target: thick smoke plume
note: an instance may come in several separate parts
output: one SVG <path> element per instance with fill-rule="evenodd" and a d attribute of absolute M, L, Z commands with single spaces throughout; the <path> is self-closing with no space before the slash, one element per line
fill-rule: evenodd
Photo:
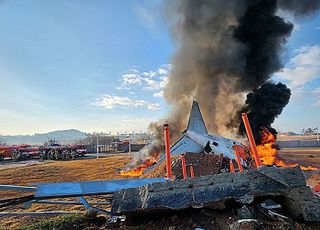
<path fill-rule="evenodd" d="M 158 139 L 162 139 L 162 125 L 166 122 L 170 124 L 173 142 L 185 128 L 190 110 L 192 100 L 198 101 L 210 132 L 229 136 L 239 130 L 240 121 L 238 115 L 240 111 L 248 111 L 252 123 L 254 115 L 268 120 L 264 123 L 258 117 L 256 126 L 263 125 L 270 127 L 274 119 L 288 102 L 291 92 L 282 84 L 275 84 L 268 82 L 274 72 L 279 71 L 282 67 L 280 56 L 284 44 L 293 29 L 293 25 L 277 15 L 277 10 L 288 11 L 299 17 L 314 13 L 320 5 L 318 0 L 241 0 L 176 0 L 167 2 L 167 14 L 170 24 L 173 37 L 177 45 L 177 50 L 172 59 L 173 69 L 169 77 L 169 81 L 164 91 L 164 96 L 167 102 L 173 107 L 167 118 L 150 125 L 151 130 L 157 135 Z M 281 98 L 280 108 L 271 107 L 264 101 L 264 114 L 256 112 L 260 105 L 257 101 L 264 99 L 264 93 Z M 247 104 L 243 105 L 246 93 L 248 93 Z M 271 108 L 277 111 L 266 111 Z M 264 115 L 270 113 L 270 118 Z"/>
<path fill-rule="evenodd" d="M 261 87 L 248 94 L 245 103 L 246 104 L 238 114 L 238 117 L 240 117 L 242 112 L 246 112 L 248 114 L 248 118 L 251 122 L 251 127 L 254 134 L 255 140 L 257 144 L 261 144 L 260 142 L 262 138 L 261 135 L 261 131 L 262 127 L 266 128 L 276 137 L 277 131 L 270 126 L 274 121 L 276 117 L 280 115 L 283 109 L 288 103 L 291 95 L 291 90 L 281 83 L 275 84 L 267 82 L 269 83 L 264 83 Z M 245 129 L 243 123 L 240 122 L 239 133 L 243 135 L 245 134 Z"/>

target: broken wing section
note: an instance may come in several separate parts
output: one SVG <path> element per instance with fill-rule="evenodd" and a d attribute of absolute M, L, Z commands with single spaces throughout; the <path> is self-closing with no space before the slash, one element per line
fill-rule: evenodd
<path fill-rule="evenodd" d="M 190 152 L 194 152 L 198 153 L 198 152 L 202 151 L 202 148 L 195 142 L 190 138 L 186 136 L 182 136 L 173 146 L 171 146 L 170 150 L 171 156 L 176 156 L 182 153 Z M 157 163 L 157 164 L 154 165 L 146 169 L 144 172 L 145 173 L 149 172 L 151 170 L 157 165 L 161 163 L 165 160 L 165 151 L 160 157 Z"/>

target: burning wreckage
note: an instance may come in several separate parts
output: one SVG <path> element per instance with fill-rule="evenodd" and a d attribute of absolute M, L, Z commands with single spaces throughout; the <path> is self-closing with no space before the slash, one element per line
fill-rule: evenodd
<path fill-rule="evenodd" d="M 32 195 L 2 200 L 0 204 L 2 208 L 19 203 L 29 204 L 29 207 L 33 203 L 64 204 L 64 202 L 51 200 L 55 198 L 80 197 L 79 203 L 91 210 L 112 216 L 125 216 L 131 223 L 156 213 L 174 213 L 192 209 L 203 209 L 220 210 L 230 206 L 237 208 L 239 219 L 245 219 L 250 222 L 255 215 L 252 209 L 259 207 L 260 212 L 272 219 L 286 219 L 290 218 L 311 222 L 320 222 L 320 198 L 306 183 L 302 170 L 312 170 L 317 168 L 304 168 L 300 166 L 287 164 L 274 153 L 267 155 L 261 151 L 271 146 L 273 141 L 267 129 L 263 129 L 263 144 L 256 146 L 246 114 L 242 114 L 250 145 L 250 151 L 238 141 L 208 134 L 206 127 L 197 103 L 193 102 L 187 129 L 182 133 L 182 137 L 170 148 L 169 141 L 169 128 L 166 124 L 164 129 L 166 142 L 165 151 L 156 163 L 149 160 L 137 169 L 131 170 L 133 175 L 144 172 L 145 176 L 156 171 L 163 177 L 152 178 L 144 178 L 119 180 L 71 182 L 51 183 L 40 183 L 32 187 L 0 185 L 0 190 L 21 190 L 32 192 Z M 103 210 L 93 206 L 86 200 L 85 196 L 98 195 L 107 195 L 107 199 L 111 206 L 110 210 Z M 37 215 L 37 213 L 27 213 L 1 212 L 0 216 L 21 215 Z M 190 171 L 190 178 L 187 174 L 187 167 Z M 52 214 L 52 212 L 45 212 L 39 214 Z M 205 168 L 213 169 L 206 172 Z M 204 162 L 209 163 L 203 167 Z M 130 176 L 130 171 L 126 173 Z"/>
<path fill-rule="evenodd" d="M 157 154 L 152 153 L 136 168 L 120 172 L 119 174 L 146 177 L 137 179 L 51 183 L 41 183 L 28 187 L 0 185 L 0 189 L 23 190 L 33 193 L 27 196 L 1 200 L 0 208 L 19 203 L 29 204 L 36 203 L 67 203 L 62 201 L 50 200 L 55 198 L 80 197 L 79 203 L 90 209 L 115 216 L 125 215 L 127 219 L 132 220 L 158 213 L 182 212 L 188 210 L 232 208 L 238 210 L 238 218 L 251 220 L 261 213 L 268 218 L 286 220 L 290 218 L 320 222 L 320 202 L 318 193 L 306 185 L 303 170 L 319 170 L 314 167 L 287 163 L 279 157 L 275 147 L 276 131 L 270 126 L 288 103 L 292 92 L 282 83 L 271 83 L 271 77 L 283 67 L 280 55 L 288 38 L 293 31 L 294 25 L 281 16 L 281 12 L 300 18 L 305 18 L 320 10 L 320 0 L 251 0 L 239 1 L 235 0 L 225 1 L 204 0 L 198 1 L 178 0 L 166 7 L 168 19 L 172 22 L 171 33 L 178 44 L 178 48 L 172 59 L 173 68 L 168 82 L 164 89 L 164 97 L 173 107 L 169 121 L 171 133 L 180 130 L 188 108 L 186 104 L 191 97 L 197 99 L 206 110 L 204 114 L 212 119 L 207 128 L 222 133 L 228 124 L 230 130 L 236 128 L 235 132 L 248 135 L 249 148 L 235 140 L 208 134 L 197 103 L 193 103 L 192 109 L 187 128 L 177 142 L 170 147 L 169 140 L 169 127 L 165 125 L 165 152 L 158 157 L 161 148 L 155 147 Z M 106 211 L 92 206 L 84 196 L 105 194 L 112 207 Z M 23 213 L 1 212 L 0 215 L 23 215 L 36 213 Z M 241 97 L 248 92 L 244 106 Z M 157 128 L 162 136 L 162 125 Z"/>

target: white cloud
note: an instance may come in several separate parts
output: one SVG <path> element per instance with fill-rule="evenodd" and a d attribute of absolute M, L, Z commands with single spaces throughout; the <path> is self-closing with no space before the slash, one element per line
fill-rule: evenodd
<path fill-rule="evenodd" d="M 166 85 L 168 81 L 168 74 L 170 73 L 171 65 L 169 64 L 164 64 L 166 65 L 162 65 L 156 70 L 147 71 L 141 72 L 136 69 L 131 69 L 126 73 L 121 76 L 121 86 L 116 88 L 120 90 L 123 89 L 130 89 L 129 85 L 130 86 L 134 86 L 139 87 L 143 90 L 156 91 L 161 91 Z"/>
<path fill-rule="evenodd" d="M 289 61 L 289 67 L 286 67 L 276 74 L 275 73 L 276 78 L 286 80 L 288 81 L 291 88 L 297 88 L 302 86 L 309 82 L 310 82 L 320 77 L 320 45 L 316 45 L 312 46 L 306 46 L 302 47 L 295 52 L 299 53 Z"/>
<path fill-rule="evenodd" d="M 147 78 L 153 78 L 157 76 L 157 72 L 153 71 L 148 71 L 150 72 L 143 72 L 143 75 Z"/>
<path fill-rule="evenodd" d="M 123 86 L 119 86 L 115 88 L 118 90 L 130 90 L 130 88 L 128 87 Z"/>
<path fill-rule="evenodd" d="M 163 89 L 162 91 L 156 92 L 152 95 L 155 97 L 161 97 L 159 98 L 163 97 Z"/>
<path fill-rule="evenodd" d="M 108 109 L 112 109 L 118 107 L 122 108 L 129 107 L 145 107 L 150 110 L 156 110 L 160 109 L 160 105 L 157 103 L 151 103 L 151 102 L 139 99 L 138 100 L 125 97 L 117 96 L 105 95 L 97 99 L 95 103 L 93 103 L 94 105 Z"/>
<path fill-rule="evenodd" d="M 122 79 L 124 84 L 128 85 L 133 84 L 137 84 L 141 85 L 142 81 L 142 77 L 139 74 L 135 73 L 129 73 L 122 75 Z"/>

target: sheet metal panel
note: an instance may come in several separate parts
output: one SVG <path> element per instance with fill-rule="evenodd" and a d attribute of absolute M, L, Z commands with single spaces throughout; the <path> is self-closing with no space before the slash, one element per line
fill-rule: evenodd
<path fill-rule="evenodd" d="M 115 180 L 88 181 L 78 182 L 45 183 L 41 183 L 37 184 L 38 186 L 35 196 L 35 198 L 54 198 L 63 197 L 82 196 L 89 195 L 108 194 L 113 193 L 122 189 L 133 188 L 139 187 L 150 183 L 159 182 L 164 182 L 167 180 L 164 178 L 144 178 L 140 179 Z"/>
<path fill-rule="evenodd" d="M 36 191 L 36 187 L 24 186 L 8 185 L 0 185 L 0 190 L 7 190 L 22 191 L 29 191 L 31 192 Z"/>

